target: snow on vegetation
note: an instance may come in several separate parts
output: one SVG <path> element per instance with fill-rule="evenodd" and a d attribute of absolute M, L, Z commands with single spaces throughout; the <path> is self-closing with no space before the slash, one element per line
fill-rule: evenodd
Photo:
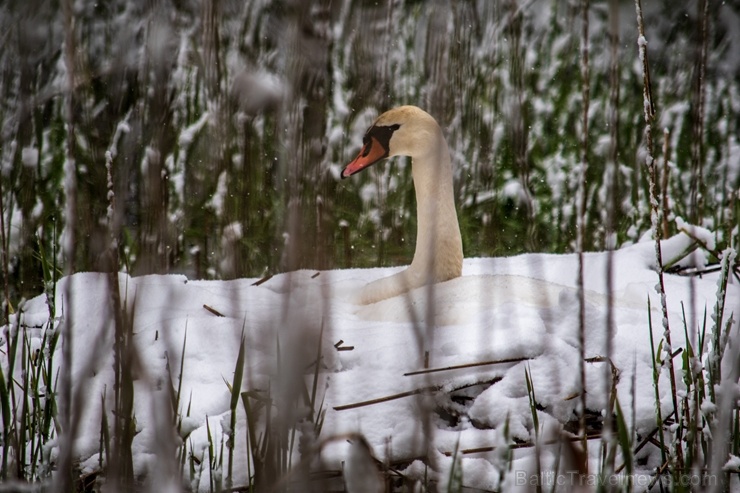
<path fill-rule="evenodd" d="M 209 444 L 217 450 L 229 439 L 231 390 L 240 349 L 245 351 L 241 392 L 274 396 L 275 414 L 290 410 L 301 447 L 292 448 L 293 465 L 313 446 L 321 459 L 311 467 L 333 470 L 348 468 L 347 486 L 356 482 L 364 457 L 390 464 L 409 480 L 431 479 L 445 484 L 452 470 L 459 467 L 466 487 L 514 492 L 524 478 L 532 478 L 535 454 L 540 453 L 545 471 L 556 465 L 556 446 L 518 447 L 507 461 L 501 454 L 511 445 L 532 442 L 538 432 L 559 436 L 555 430 L 574 426 L 579 414 L 578 297 L 576 287 L 577 255 L 528 254 L 509 258 L 466 258 L 462 277 L 367 306 L 357 305 L 356 296 L 362 285 L 397 269 L 359 269 L 289 272 L 266 280 L 194 281 L 180 275 L 118 276 L 118 288 L 133 324 L 131 331 L 136 352 L 133 457 L 137 476 L 150 477 L 158 473 L 157 444 L 165 430 L 156 417 L 171 401 L 173 387 L 179 390 L 180 438 L 169 440 L 171 453 L 183 446 L 202 463 L 208 464 Z M 586 406 L 599 417 L 613 384 L 633 439 L 646 436 L 656 428 L 656 404 L 649 318 L 655 340 L 662 339 L 652 240 L 613 252 L 613 293 L 605 285 L 607 253 L 585 253 Z M 108 275 L 81 272 L 58 282 L 55 326 L 71 316 L 72 345 L 72 367 L 63 368 L 55 357 L 53 374 L 68 370 L 75 389 L 82 393 L 79 431 L 75 447 L 85 474 L 97 470 L 99 459 L 101 412 L 113 410 L 114 360 Z M 715 304 L 718 273 L 701 277 L 664 276 L 674 351 L 701 337 L 696 321 Z M 49 312 L 44 295 L 27 301 L 12 321 L 37 350 Z M 248 484 L 248 421 L 243 405 L 236 406 L 233 485 Z M 722 326 L 727 325 L 731 348 L 736 346 L 740 291 L 733 282 L 727 286 Z M 228 475 L 223 464 L 211 470 L 202 466 L 190 485 L 196 491 L 211 491 L 212 481 Z M 660 449 L 648 444 L 636 471 L 648 478 L 660 463 Z M 611 359 L 617 380 L 604 379 L 607 351 L 606 316 L 610 305 L 614 324 Z M 673 412 L 666 372 L 660 374 L 658 400 L 663 417 Z M 662 242 L 664 250 L 685 251 L 695 240 L 683 233 Z M 599 471 L 600 439 L 589 440 L 589 471 Z M 535 429 L 524 372 L 531 378 L 539 425 Z M 323 423 L 318 432 L 304 425 L 319 408 Z M 316 394 L 313 411 L 299 396 Z M 706 400 L 701 412 L 710 417 L 717 410 Z M 4 374 L 9 374 L 7 352 L 0 355 Z M 728 457 L 725 469 L 736 467 L 736 457 Z M 317 353 L 321 362 L 315 374 Z"/>

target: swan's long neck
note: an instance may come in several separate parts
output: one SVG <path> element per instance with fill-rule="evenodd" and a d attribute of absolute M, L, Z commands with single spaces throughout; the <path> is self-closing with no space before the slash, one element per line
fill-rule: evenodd
<path fill-rule="evenodd" d="M 417 232 L 416 249 L 410 270 L 424 278 L 424 282 L 437 282 L 447 280 L 461 275 L 462 257 L 462 245 L 459 226 L 454 201 L 453 176 L 448 147 L 440 129 L 431 139 L 425 152 L 412 157 L 412 174 L 415 188 L 417 204 Z"/>
<path fill-rule="evenodd" d="M 414 134 L 416 139 L 411 149 L 405 148 L 403 154 L 410 153 L 412 158 L 412 172 L 417 204 L 417 230 L 416 249 L 411 265 L 407 269 L 392 276 L 376 280 L 364 287 L 361 296 L 361 303 L 367 304 L 395 296 L 428 284 L 450 280 L 462 274 L 463 253 L 460 231 L 455 207 L 453 185 L 453 176 L 448 147 L 441 130 L 434 120 Z"/>

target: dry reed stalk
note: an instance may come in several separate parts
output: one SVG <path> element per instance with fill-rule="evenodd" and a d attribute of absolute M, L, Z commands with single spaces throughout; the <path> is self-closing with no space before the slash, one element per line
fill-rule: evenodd
<path fill-rule="evenodd" d="M 341 339 L 336 343 L 335 342 L 334 346 L 337 351 L 349 351 L 354 350 L 354 346 L 341 346 L 343 345 L 345 341 Z"/>
<path fill-rule="evenodd" d="M 203 308 L 218 317 L 225 317 L 225 315 L 213 308 L 206 304 L 203 304 Z"/>
<path fill-rule="evenodd" d="M 588 161 L 589 140 L 588 135 L 589 129 L 588 120 L 590 84 L 589 51 L 588 37 L 589 33 L 588 15 L 589 11 L 589 0 L 583 0 L 581 5 L 582 19 L 581 48 L 581 78 L 582 100 L 582 155 L 576 199 L 577 203 L 577 236 L 576 240 L 578 260 L 577 277 L 577 285 L 579 304 L 578 325 L 579 365 L 581 392 L 580 401 L 579 431 L 582 441 L 582 447 L 585 452 L 587 446 L 586 437 L 586 423 L 585 419 L 586 407 L 586 397 L 585 342 L 585 302 L 584 279 L 584 251 L 586 200 L 586 176 Z M 581 469 L 588 472 L 588 461 L 584 459 Z"/>
<path fill-rule="evenodd" d="M 692 170 L 690 188 L 690 213 L 691 221 L 695 224 L 700 224 L 703 216 L 704 193 L 703 174 L 703 161 L 705 157 L 704 140 L 704 120 L 706 93 L 705 84 L 708 42 L 708 17 L 709 0 L 700 0 L 697 3 L 698 15 L 701 20 L 699 35 L 698 52 L 696 56 L 695 69 L 696 77 L 694 89 L 692 96 L 692 119 L 691 166 Z"/>
<path fill-rule="evenodd" d="M 363 407 L 376 404 L 411 396 L 435 390 L 439 390 L 439 386 L 431 386 L 383 397 L 355 403 L 333 407 L 334 411 L 339 411 Z"/>
<path fill-rule="evenodd" d="M 404 376 L 408 376 L 433 373 L 445 371 L 491 365 L 496 364 L 513 363 L 530 360 L 531 358 L 523 358 L 512 358 L 470 363 L 445 367 L 425 369 L 404 373 Z"/>
<path fill-rule="evenodd" d="M 669 237 L 670 233 L 668 221 L 669 211 L 668 188 L 670 149 L 669 140 L 670 132 L 666 127 L 663 132 L 663 167 L 661 175 L 661 189 L 662 221 L 663 237 Z"/>
<path fill-rule="evenodd" d="M 273 276 L 272 274 L 269 274 L 255 282 L 250 285 L 253 286 L 259 286 L 264 283 L 270 280 Z"/>
<path fill-rule="evenodd" d="M 10 307 L 9 274 L 9 259 L 8 250 L 9 246 L 8 241 L 8 235 L 6 235 L 5 214 L 5 195 L 3 189 L 3 181 L 0 176 L 0 248 L 2 251 L 2 268 L 4 296 L 2 300 L 3 306 L 2 312 L 4 317 L 0 321 L 0 325 L 4 325 L 9 323 Z"/>
<path fill-rule="evenodd" d="M 492 446 L 487 447 L 481 447 L 461 450 L 458 452 L 466 455 L 470 454 L 491 452 L 496 450 L 501 447 Z M 560 443 L 565 440 L 571 442 L 577 442 L 582 441 L 582 436 L 571 436 L 567 437 L 563 437 L 555 440 L 549 440 L 539 444 L 543 446 L 548 445 L 555 445 Z M 511 449 L 522 449 L 535 447 L 537 443 L 531 442 L 525 442 L 521 443 L 515 443 L 508 446 Z M 586 435 L 586 440 L 600 439 L 602 435 L 601 433 L 590 433 Z M 448 457 L 452 456 L 454 452 L 444 451 L 443 454 Z"/>
<path fill-rule="evenodd" d="M 648 170 L 649 192 L 649 199 L 651 207 L 651 219 L 652 231 L 655 243 L 656 269 L 659 280 L 657 290 L 660 297 L 665 344 L 664 349 L 669 354 L 673 353 L 663 272 L 663 262 L 660 242 L 661 238 L 661 231 L 659 225 L 661 221 L 661 213 L 656 185 L 657 179 L 656 166 L 653 151 L 652 127 L 655 117 L 655 109 L 650 81 L 647 48 L 642 11 L 641 0 L 635 0 L 638 29 L 638 43 L 639 57 L 642 64 L 643 78 L 643 112 L 645 127 L 646 163 Z M 678 416 L 677 386 L 674 365 L 672 358 L 665 358 L 666 365 L 668 366 L 673 408 L 674 413 Z M 678 464 L 683 464 L 683 455 L 679 427 L 679 435 L 676 439 L 676 455 Z"/>
<path fill-rule="evenodd" d="M 202 28 L 203 60 L 205 79 L 205 87 L 208 98 L 215 101 L 220 95 L 221 67 L 219 56 L 219 45 L 218 0 L 207 0 L 202 3 Z"/>
<path fill-rule="evenodd" d="M 70 276 L 75 272 L 77 199 L 77 189 L 75 151 L 76 139 L 75 135 L 74 100 L 76 59 L 75 55 L 77 47 L 75 33 L 73 0 L 63 0 L 62 5 L 64 33 L 63 59 L 66 67 L 65 116 L 67 129 L 66 142 L 66 161 L 64 165 L 64 179 L 66 231 L 62 249 L 66 264 L 65 273 Z M 59 473 L 56 483 L 57 491 L 65 493 L 73 490 L 74 479 L 73 474 L 74 450 L 73 446 L 79 420 L 75 418 L 72 390 L 71 370 L 72 366 L 72 311 L 67 309 L 61 326 L 63 340 L 61 369 L 59 379 L 58 402 L 58 412 L 60 427 L 58 469 Z M 65 301 L 68 307 L 72 307 L 73 295 L 71 283 L 66 284 Z"/>
<path fill-rule="evenodd" d="M 662 447 L 659 442 L 655 441 L 654 437 L 660 430 L 660 428 L 656 427 L 647 435 L 646 435 L 634 449 L 632 454 L 637 454 L 643 447 L 649 443 L 653 444 L 660 448 Z M 627 464 L 623 462 L 619 467 L 615 469 L 614 473 L 618 474 L 624 469 Z M 674 413 L 672 413 L 665 417 L 665 421 L 670 420 Z"/>

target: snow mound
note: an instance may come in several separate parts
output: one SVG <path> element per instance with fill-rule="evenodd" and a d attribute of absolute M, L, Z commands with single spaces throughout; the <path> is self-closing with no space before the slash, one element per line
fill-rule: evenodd
<path fill-rule="evenodd" d="M 410 478 L 425 468 L 418 458 L 428 456 L 432 473 L 442 477 L 450 471 L 453 450 L 466 451 L 460 458 L 467 486 L 500 488 L 502 457 L 497 448 L 513 440 L 530 441 L 535 437 L 525 372 L 531 376 L 541 428 L 571 426 L 577 418 L 580 404 L 579 298 L 576 284 L 577 256 L 530 254 L 511 258 L 466 259 L 462 277 L 367 306 L 353 304 L 354 294 L 365 284 L 399 269 L 355 269 L 323 272 L 298 271 L 263 280 L 191 281 L 182 276 L 118 276 L 118 291 L 131 320 L 136 353 L 134 375 L 137 432 L 133 442 L 137 473 L 146 474 L 156 457 L 172 453 L 186 439 L 193 454 L 207 454 L 208 434 L 222 442 L 229 427 L 230 389 L 242 340 L 245 353 L 243 391 L 255 395 L 272 395 L 275 407 L 288 415 L 306 441 L 323 440 L 322 467 L 341 469 L 342 461 L 358 461 L 357 453 L 405 467 Z M 652 241 L 613 252 L 584 254 L 585 304 L 586 406 L 597 415 L 604 406 L 612 373 L 604 357 L 611 342 L 611 361 L 618 372 L 617 395 L 630 425 L 641 435 L 655 428 L 655 408 L 648 317 L 652 318 L 653 336 L 657 342 L 662 336 Z M 72 338 L 61 342 L 72 347 L 71 380 L 83 396 L 79 412 L 81 434 L 76 441 L 76 451 L 89 469 L 97 464 L 102 405 L 113 410 L 114 320 L 110 304 L 111 278 L 99 273 L 79 273 L 57 283 L 57 319 L 51 327 L 45 297 L 30 299 L 16 319 L 37 349 L 45 330 L 59 330 L 60 324 L 71 323 Z M 684 347 L 683 310 L 691 328 L 715 305 L 716 273 L 701 278 L 664 275 L 673 349 Z M 324 420 L 320 435 L 312 438 L 307 425 L 311 411 L 301 396 L 312 394 L 317 361 L 316 402 L 323 402 Z M 179 413 L 184 417 L 180 436 L 175 436 L 159 416 L 171 403 L 172 389 L 180 387 Z M 247 418 L 242 405 L 237 406 L 235 457 L 247 457 Z M 740 313 L 740 291 L 729 284 L 724 315 Z M 684 234 L 664 241 L 667 253 L 685 251 L 692 241 Z M 514 466 L 526 471 L 534 450 L 521 447 L 514 456 Z M 669 384 L 659 387 L 664 416 L 670 412 Z M 364 437 L 368 450 L 349 447 L 343 437 Z M 609 290 L 604 279 L 610 254 L 613 265 L 613 291 Z M 246 484 L 247 467 L 239 467 L 233 484 Z M 203 470 L 197 490 L 208 488 L 208 470 Z M 170 448 L 162 445 L 162 436 L 170 436 Z M 7 356 L 2 354 L 0 360 L 7 375 Z M 696 343 L 695 329 L 688 336 Z"/>

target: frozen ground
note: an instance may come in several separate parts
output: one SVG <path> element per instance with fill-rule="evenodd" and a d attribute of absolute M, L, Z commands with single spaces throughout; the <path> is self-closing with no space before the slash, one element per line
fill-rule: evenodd
<path fill-rule="evenodd" d="M 276 407 L 312 390 L 314 366 L 320 346 L 321 356 L 317 403 L 323 400 L 326 413 L 321 435 L 323 467 L 340 469 L 351 453 L 348 441 L 330 437 L 361 433 L 377 458 L 396 464 L 409 476 L 437 475 L 445 481 L 453 460 L 447 455 L 460 448 L 465 485 L 485 489 L 515 487 L 513 474 L 500 486 L 501 468 L 505 468 L 503 427 L 508 418 L 509 438 L 527 442 L 535 438 L 524 371 L 529 370 L 537 399 L 540 429 L 548 434 L 552 423 L 574 423 L 580 403 L 578 296 L 576 287 L 577 255 L 530 254 L 509 258 L 465 259 L 463 277 L 365 307 L 352 302 L 361 286 L 397 269 L 301 271 L 276 276 L 256 286 L 257 278 L 231 281 L 194 281 L 178 275 L 138 277 L 119 276 L 121 292 L 133 317 L 134 340 L 139 351 L 133 370 L 136 390 L 135 411 L 138 434 L 134 438 L 134 467 L 140 474 L 152 470 L 162 449 L 164 424 L 157 419 L 168 407 L 170 382 L 177 385 L 182 348 L 185 343 L 180 411 L 187 416 L 182 433 L 196 454 L 207 455 L 207 421 L 218 444 L 229 421 L 230 388 L 243 332 L 246 351 L 244 390 L 272 391 Z M 613 317 L 612 360 L 619 374 L 616 390 L 630 427 L 643 436 L 656 425 L 648 319 L 651 315 L 656 346 L 663 334 L 652 240 L 613 252 Z M 98 465 L 101 396 L 106 389 L 107 409 L 112 409 L 113 318 L 110 313 L 107 275 L 81 272 L 57 284 L 57 316 L 71 317 L 73 358 L 72 381 L 83 397 L 77 412 L 82 421 L 76 451 L 87 470 Z M 684 347 L 683 304 L 693 344 L 705 310 L 711 314 L 717 290 L 717 274 L 701 278 L 665 275 L 673 350 Z M 589 253 L 584 256 L 585 290 L 585 357 L 594 358 L 607 355 L 607 253 Z M 611 378 L 604 361 L 587 363 L 587 408 L 601 410 Z M 22 324 L 28 327 L 32 347 L 38 347 L 49 313 L 43 296 L 28 301 L 23 308 Z M 246 417 L 240 403 L 237 416 L 235 485 L 246 483 Z M 680 256 L 692 241 L 682 234 L 663 242 L 664 260 Z M 512 472 L 531 471 L 534 447 L 515 450 Z M 740 314 L 740 293 L 736 284 L 728 287 L 726 313 Z M 660 387 L 663 416 L 673 411 L 667 375 L 662 374 Z M 645 471 L 659 465 L 655 447 L 644 448 Z M 518 360 L 408 375 L 426 367 L 430 369 L 514 359 Z M 557 453 L 544 446 L 541 459 L 546 466 Z M 594 440 L 591 452 L 594 467 L 598 459 L 598 440 Z M 208 489 L 207 468 L 200 478 L 200 490 Z M 430 457 L 429 470 L 416 457 Z M 297 420 L 308 409 L 294 410 Z M 688 260 L 701 263 L 701 254 Z"/>

